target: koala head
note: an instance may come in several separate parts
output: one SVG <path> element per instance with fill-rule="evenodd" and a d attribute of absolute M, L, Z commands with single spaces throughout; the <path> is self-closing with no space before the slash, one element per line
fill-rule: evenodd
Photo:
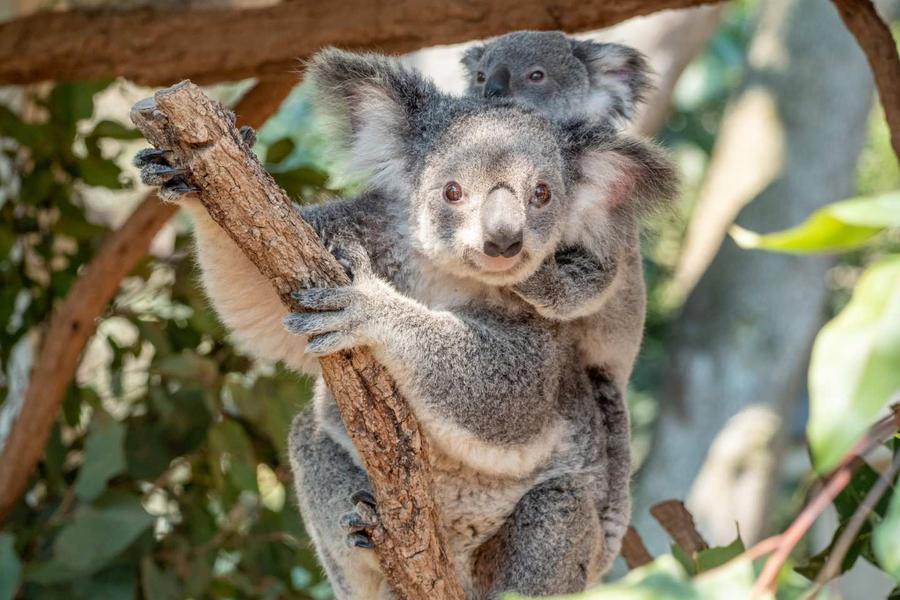
<path fill-rule="evenodd" d="M 672 172 L 667 162 L 651 145 L 621 137 L 610 126 L 586 121 L 556 122 L 519 103 L 453 97 L 440 93 L 430 81 L 384 56 L 353 54 L 329 48 L 312 59 L 306 74 L 312 80 L 317 110 L 331 117 L 333 138 L 350 154 L 351 167 L 371 174 L 370 185 L 399 206 L 414 249 L 439 269 L 491 285 L 509 285 L 525 280 L 558 245 L 577 203 L 588 197 L 602 198 L 611 213 L 620 210 L 635 211 L 641 203 L 627 198 L 642 196 L 642 181 L 649 173 Z"/>
<path fill-rule="evenodd" d="M 622 45 L 572 39 L 560 32 L 518 31 L 504 35 L 485 44 L 471 47 L 463 54 L 462 63 L 468 75 L 468 94 L 477 97 L 511 97 L 555 117 L 579 116 L 596 120 L 626 121 L 632 118 L 636 107 L 649 84 L 648 75 L 649 68 L 642 54 L 636 50 Z"/>

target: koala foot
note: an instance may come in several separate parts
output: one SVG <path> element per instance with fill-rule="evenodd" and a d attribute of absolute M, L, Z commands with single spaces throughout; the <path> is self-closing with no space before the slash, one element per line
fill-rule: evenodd
<path fill-rule="evenodd" d="M 171 151 L 149 148 L 140 151 L 136 154 L 133 160 L 134 165 L 140 168 L 140 176 L 143 183 L 150 186 L 159 187 L 159 194 L 164 200 L 173 201 L 184 195 L 199 192 L 199 188 L 192 185 L 188 179 L 189 173 L 187 169 L 173 166 L 172 162 L 174 158 Z"/>
<path fill-rule="evenodd" d="M 370 492 L 362 490 L 353 494 L 350 499 L 354 506 L 354 510 L 344 514 L 340 519 L 340 525 L 347 532 L 346 543 L 350 548 L 374 549 L 374 544 L 371 538 L 371 531 L 378 523 L 375 499 Z"/>
<path fill-rule="evenodd" d="M 150 186 L 159 187 L 160 196 L 165 200 L 174 201 L 184 195 L 201 191 L 189 182 L 189 170 L 173 165 L 174 157 L 172 151 L 149 148 L 140 151 L 136 154 L 133 160 L 134 165 L 140 168 L 140 176 L 143 183 Z M 240 127 L 240 134 L 243 141 L 248 147 L 252 147 L 256 141 L 256 134 L 252 127 Z"/>

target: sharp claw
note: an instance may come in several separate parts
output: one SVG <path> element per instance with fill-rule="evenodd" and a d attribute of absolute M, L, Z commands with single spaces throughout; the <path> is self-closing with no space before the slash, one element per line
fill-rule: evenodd
<path fill-rule="evenodd" d="M 346 539 L 347 545 L 352 548 L 374 549 L 374 544 L 369 535 L 363 532 L 355 532 L 348 535 Z"/>
<path fill-rule="evenodd" d="M 252 127 L 244 126 L 239 129 L 239 132 L 244 143 L 249 147 L 255 146 L 256 138 L 256 132 Z"/>
<path fill-rule="evenodd" d="M 376 506 L 376 501 L 373 495 L 369 492 L 365 490 L 360 490 L 351 495 L 350 501 L 354 504 L 362 503 L 367 504 L 373 508 L 377 507 Z"/>
<path fill-rule="evenodd" d="M 350 532 L 361 531 L 372 527 L 376 524 L 368 520 L 358 513 L 352 512 L 342 516 L 340 520 L 340 526 Z"/>
<path fill-rule="evenodd" d="M 146 184 L 152 186 L 162 186 L 174 179 L 184 176 L 188 172 L 185 168 L 173 167 L 171 165 L 160 163 L 148 163 L 141 168 L 141 180 Z"/>
<path fill-rule="evenodd" d="M 159 189 L 159 193 L 162 198 L 166 200 L 176 200 L 180 197 L 189 194 L 200 192 L 201 190 L 191 185 L 182 179 L 177 179 L 166 182 Z"/>
<path fill-rule="evenodd" d="M 133 157 L 133 164 L 138 167 L 143 167 L 150 164 L 168 164 L 172 156 L 171 152 L 167 150 L 161 150 L 153 148 L 148 148 L 140 151 Z"/>

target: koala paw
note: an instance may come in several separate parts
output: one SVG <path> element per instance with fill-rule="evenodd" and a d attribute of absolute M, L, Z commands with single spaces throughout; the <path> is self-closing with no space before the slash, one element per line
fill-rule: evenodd
<path fill-rule="evenodd" d="M 370 492 L 362 490 L 353 494 L 350 499 L 354 506 L 353 510 L 341 516 L 340 521 L 341 528 L 346 531 L 346 542 L 349 547 L 354 548 L 371 549 L 375 547 L 371 537 L 371 531 L 378 523 L 378 519 L 375 498 Z"/>
<path fill-rule="evenodd" d="M 244 143 L 248 148 L 252 148 L 255 144 L 257 139 L 255 130 L 249 126 L 242 126 L 239 130 L 240 135 Z"/>
<path fill-rule="evenodd" d="M 382 337 L 378 324 L 389 318 L 397 304 L 396 292 L 386 283 L 357 271 L 352 286 L 332 288 L 311 288 L 297 291 L 292 295 L 304 312 L 295 312 L 284 318 L 284 325 L 289 332 L 309 337 L 305 352 L 314 356 L 323 356 L 356 347 L 377 345 Z"/>
<path fill-rule="evenodd" d="M 150 186 L 159 187 L 159 194 L 164 200 L 175 201 L 184 196 L 201 191 L 189 182 L 189 173 L 187 169 L 175 166 L 171 163 L 174 159 L 172 152 L 153 148 L 148 148 L 138 152 L 133 159 L 134 165 L 140 168 L 140 176 L 143 183 Z"/>

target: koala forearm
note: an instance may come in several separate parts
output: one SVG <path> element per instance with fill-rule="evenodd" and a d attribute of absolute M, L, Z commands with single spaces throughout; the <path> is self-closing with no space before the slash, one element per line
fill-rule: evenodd
<path fill-rule="evenodd" d="M 305 339 L 286 332 L 281 321 L 288 312 L 269 282 L 226 233 L 212 219 L 197 199 L 184 199 L 182 204 L 193 219 L 197 260 L 200 266 L 203 286 L 220 319 L 232 333 L 239 345 L 260 358 L 273 361 L 282 361 L 290 368 L 307 373 L 316 373 L 318 362 L 304 354 Z"/>
<path fill-rule="evenodd" d="M 617 272 L 617 262 L 610 260 L 605 260 L 582 248 L 570 248 L 558 252 L 544 263 L 533 276 L 513 288 L 515 292 L 544 316 L 553 320 L 564 321 L 572 320 L 598 311 L 602 306 Z"/>

